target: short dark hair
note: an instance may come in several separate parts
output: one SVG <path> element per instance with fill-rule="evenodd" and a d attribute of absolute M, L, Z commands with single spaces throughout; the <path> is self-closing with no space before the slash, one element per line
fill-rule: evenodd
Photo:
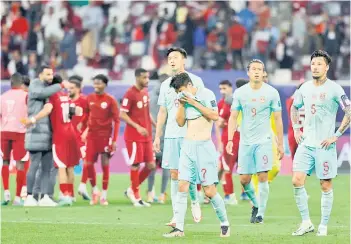
<path fill-rule="evenodd" d="M 232 83 L 228 80 L 223 80 L 218 84 L 221 85 L 229 85 L 227 86 L 232 87 Z"/>
<path fill-rule="evenodd" d="M 249 63 L 247 67 L 248 72 L 250 68 L 250 65 L 253 63 L 259 63 L 263 65 L 263 69 L 265 72 L 265 66 L 263 62 L 264 61 L 262 61 L 259 59 L 252 59 Z"/>
<path fill-rule="evenodd" d="M 96 75 L 93 79 L 93 80 L 97 79 L 95 80 L 100 80 L 106 84 L 107 86 L 108 82 L 108 77 L 102 74 L 100 74 Z"/>
<path fill-rule="evenodd" d="M 52 84 L 58 84 L 62 83 L 63 80 L 61 76 L 57 74 L 56 73 L 53 77 Z"/>
<path fill-rule="evenodd" d="M 39 71 L 38 69 L 39 75 L 41 73 L 46 69 L 52 69 L 49 65 L 45 64 L 44 64 L 40 66 Z"/>
<path fill-rule="evenodd" d="M 148 71 L 142 68 L 137 68 L 134 73 L 135 75 L 135 77 L 139 77 L 142 73 L 146 73 Z"/>
<path fill-rule="evenodd" d="M 27 76 L 22 76 L 23 82 L 23 84 L 27 87 L 29 87 L 30 83 L 30 78 Z"/>
<path fill-rule="evenodd" d="M 73 84 L 74 84 L 79 88 L 81 88 L 82 83 L 83 79 L 81 76 L 77 75 L 73 75 L 69 77 L 68 81 Z"/>
<path fill-rule="evenodd" d="M 186 53 L 185 49 L 178 47 L 172 47 L 168 49 L 167 52 L 167 57 L 168 57 L 170 53 L 174 52 L 178 52 L 182 54 L 183 58 L 187 58 L 187 51 Z"/>
<path fill-rule="evenodd" d="M 188 83 L 194 84 L 193 83 L 191 79 L 187 73 L 182 73 L 175 75 L 172 79 L 170 85 L 170 87 L 174 88 L 176 91 L 179 90 L 180 87 L 187 86 Z"/>
<path fill-rule="evenodd" d="M 11 79 L 11 87 L 21 86 L 23 83 L 23 78 L 21 74 L 17 72 L 13 74 L 10 79 Z"/>
<path fill-rule="evenodd" d="M 332 62 L 332 58 L 330 56 L 326 51 L 322 50 L 317 50 L 312 53 L 310 61 L 312 62 L 312 59 L 318 57 L 323 57 L 327 65 L 328 65 Z"/>
<path fill-rule="evenodd" d="M 244 85 L 250 82 L 246 79 L 240 78 L 236 80 L 236 87 L 239 88 Z"/>
<path fill-rule="evenodd" d="M 161 83 L 170 77 L 168 76 L 170 75 L 165 74 L 161 74 L 158 79 Z"/>

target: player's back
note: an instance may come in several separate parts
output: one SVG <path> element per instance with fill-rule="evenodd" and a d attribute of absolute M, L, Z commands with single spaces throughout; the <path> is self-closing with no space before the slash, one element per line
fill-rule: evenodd
<path fill-rule="evenodd" d="M 305 139 L 302 144 L 309 146 L 320 148 L 322 141 L 333 136 L 335 129 L 336 116 L 340 102 L 346 97 L 344 91 L 340 85 L 328 79 L 325 83 L 319 86 L 314 85 L 313 81 L 308 81 L 304 83 L 296 93 L 294 100 L 294 106 L 298 108 L 305 107 L 305 120 L 303 126 Z"/>
<path fill-rule="evenodd" d="M 10 90 L 2 94 L 0 98 L 1 102 L 0 101 L 1 111 L 1 131 L 14 132 L 21 133 L 25 133 L 26 131 L 25 127 L 21 124 L 20 120 L 28 116 L 27 113 L 27 92 L 21 89 L 10 89 Z"/>
<path fill-rule="evenodd" d="M 184 137 L 186 132 L 185 128 L 179 127 L 176 121 L 176 114 L 179 106 L 179 102 L 177 98 L 177 94 L 174 89 L 169 86 L 173 77 L 169 77 L 169 78 L 162 82 L 158 101 L 158 105 L 162 106 L 166 108 L 168 113 L 167 121 L 166 125 L 165 138 L 177 138 Z M 186 72 L 189 76 L 193 83 L 195 87 L 201 88 L 205 87 L 201 78 L 191 73 Z"/>
<path fill-rule="evenodd" d="M 269 142 L 272 138 L 270 117 L 272 112 L 281 110 L 281 105 L 278 91 L 270 85 L 263 83 L 260 89 L 255 90 L 251 88 L 250 84 L 247 84 L 234 91 L 234 100 L 232 106 L 232 110 L 242 111 L 242 120 L 240 129 L 241 135 L 241 139 L 240 143 L 248 145 L 255 144 L 259 144 Z"/>

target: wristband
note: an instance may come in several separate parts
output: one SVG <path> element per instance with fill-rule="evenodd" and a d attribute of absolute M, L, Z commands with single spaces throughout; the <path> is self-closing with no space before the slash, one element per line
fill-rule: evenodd
<path fill-rule="evenodd" d="M 334 135 L 335 136 L 339 138 L 342 134 L 340 131 L 336 131 Z"/>
<path fill-rule="evenodd" d="M 294 129 L 298 129 L 302 128 L 302 125 L 300 124 L 294 124 L 293 127 Z"/>
<path fill-rule="evenodd" d="M 33 124 L 37 123 L 36 122 L 36 119 L 33 117 L 31 117 L 30 120 L 32 123 Z"/>

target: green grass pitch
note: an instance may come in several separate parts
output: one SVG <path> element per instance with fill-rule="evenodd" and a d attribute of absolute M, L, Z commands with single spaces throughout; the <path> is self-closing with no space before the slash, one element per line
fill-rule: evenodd
<path fill-rule="evenodd" d="M 203 216 L 202 222 L 198 224 L 193 223 L 189 205 L 186 218 L 185 235 L 184 239 L 163 239 L 162 234 L 169 231 L 169 227 L 163 225 L 170 220 L 172 211 L 170 201 L 163 205 L 155 204 L 150 208 L 134 208 L 124 196 L 123 192 L 129 184 L 129 175 L 111 175 L 108 195 L 110 206 L 91 206 L 77 195 L 78 202 L 71 207 L 43 208 L 29 208 L 6 206 L 1 208 L 1 239 L 4 244 L 32 243 L 39 244 L 100 243 L 173 243 L 177 242 L 186 243 L 265 243 L 269 244 L 282 243 L 334 243 L 339 244 L 350 243 L 350 175 L 339 175 L 334 182 L 334 204 L 327 237 L 316 237 L 314 232 L 301 237 L 294 237 L 290 234 L 295 230 L 300 222 L 300 217 L 293 196 L 293 190 L 291 184 L 291 177 L 283 176 L 278 176 L 275 181 L 271 184 L 269 200 L 264 224 L 260 225 L 249 224 L 249 218 L 251 210 L 249 203 L 240 201 L 238 206 L 228 206 L 227 210 L 231 225 L 231 237 L 226 239 L 219 238 L 219 222 L 210 204 L 202 206 Z M 312 220 L 317 229 L 320 219 L 320 199 L 321 193 L 318 180 L 313 176 L 308 178 L 307 191 L 310 196 L 309 207 Z M 11 175 L 11 193 L 14 194 L 15 178 Z M 236 189 L 239 189 L 238 177 L 235 176 Z M 145 196 L 145 182 L 142 188 L 142 192 Z M 79 180 L 77 176 L 75 188 L 77 188 Z M 160 183 L 160 177 L 156 177 L 156 182 Z M 98 179 L 99 186 L 101 183 L 101 175 Z"/>

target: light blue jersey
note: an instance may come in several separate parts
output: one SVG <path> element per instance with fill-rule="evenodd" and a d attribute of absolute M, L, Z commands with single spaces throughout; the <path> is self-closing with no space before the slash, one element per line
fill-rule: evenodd
<path fill-rule="evenodd" d="M 158 101 L 158 105 L 166 108 L 168 113 L 166 124 L 165 138 L 181 138 L 185 136 L 186 132 L 186 127 L 179 127 L 176 121 L 176 115 L 179 103 L 177 98 L 177 94 L 174 89 L 170 87 L 172 77 L 171 77 L 162 82 L 160 93 Z M 186 72 L 189 76 L 195 87 L 199 88 L 203 88 L 204 86 L 203 82 L 201 78 L 193 74 Z"/>
<path fill-rule="evenodd" d="M 278 91 L 270 85 L 263 83 L 261 88 L 257 90 L 252 89 L 249 83 L 235 90 L 233 97 L 233 102 L 230 110 L 242 111 L 242 121 L 240 131 L 240 144 L 245 145 L 264 144 L 272 141 L 272 137 L 270 119 L 271 113 L 274 112 L 281 111 L 281 106 L 280 97 Z"/>
<path fill-rule="evenodd" d="M 319 86 L 314 85 L 313 81 L 306 81 L 295 94 L 293 106 L 294 106 L 298 109 L 305 105 L 305 120 L 303 126 L 303 135 L 305 139 L 303 140 L 302 145 L 317 148 L 321 148 L 321 142 L 333 136 L 335 132 L 336 115 L 338 110 L 339 105 L 343 107 L 348 105 L 349 101 L 344 91 L 340 85 L 328 79 L 323 85 Z"/>
<path fill-rule="evenodd" d="M 195 96 L 191 97 L 200 103 L 204 106 L 213 110 L 218 111 L 218 108 L 215 95 L 212 91 L 206 88 L 199 88 Z M 201 112 L 197 109 L 191 105 L 187 104 L 185 104 L 185 108 L 186 118 L 188 120 L 193 120 L 198 118 L 202 116 Z"/>

